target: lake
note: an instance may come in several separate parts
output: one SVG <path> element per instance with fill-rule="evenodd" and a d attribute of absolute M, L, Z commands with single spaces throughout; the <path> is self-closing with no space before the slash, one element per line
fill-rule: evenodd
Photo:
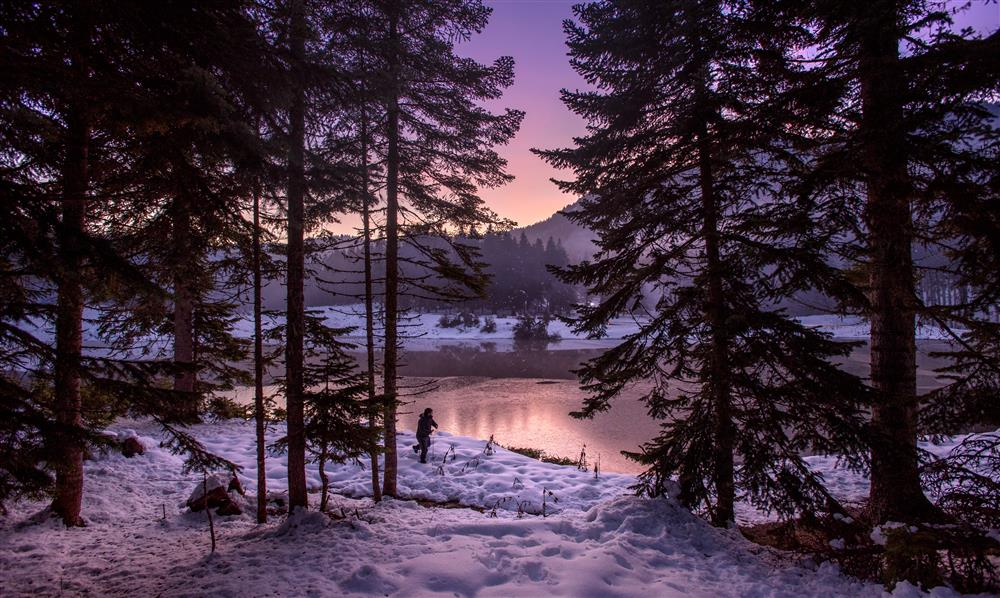
<path fill-rule="evenodd" d="M 577 458 L 584 447 L 590 464 L 599 456 L 603 470 L 637 474 L 642 468 L 619 453 L 623 450 L 635 450 L 657 434 L 658 424 L 647 416 L 645 408 L 639 400 L 643 390 L 640 386 L 629 389 L 614 403 L 612 409 L 589 420 L 570 418 L 569 413 L 580 408 L 584 397 L 571 370 L 583 361 L 600 353 L 608 344 L 597 342 L 588 347 L 585 341 L 551 344 L 547 347 L 528 349 L 487 342 L 424 343 L 407 349 L 403 354 L 399 423 L 400 429 L 415 429 L 418 413 L 426 407 L 432 407 L 440 429 L 454 434 L 485 439 L 492 435 L 503 446 L 540 448 L 550 455 Z M 945 362 L 929 353 L 948 348 L 944 341 L 918 340 L 918 387 L 921 393 L 941 385 L 932 372 Z M 868 374 L 868 348 L 859 346 L 842 364 L 845 369 L 862 377 Z M 240 402 L 252 402 L 252 389 L 244 388 L 233 394 Z"/>

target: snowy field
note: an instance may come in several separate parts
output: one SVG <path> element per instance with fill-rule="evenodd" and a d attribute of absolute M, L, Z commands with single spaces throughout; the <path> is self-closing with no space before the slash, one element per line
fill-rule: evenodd
<path fill-rule="evenodd" d="M 376 506 L 367 498 L 369 470 L 354 463 L 330 467 L 334 495 L 331 509 L 347 517 L 338 521 L 312 510 L 289 521 L 275 515 L 267 525 L 255 525 L 251 504 L 244 504 L 244 515 L 215 518 L 219 549 L 212 555 L 205 513 L 189 513 L 184 503 L 201 477 L 181 474 L 181 460 L 158 447 L 159 433 L 150 423 L 122 422 L 113 429 L 122 437 L 136 435 L 149 450 L 132 460 L 113 453 L 86 462 L 85 529 L 66 530 L 56 520 L 34 525 L 27 521 L 43 503 L 20 503 L 0 526 L 0 596 L 56 595 L 169 596 L 596 596 L 884 596 L 882 587 L 844 577 L 832 565 L 816 563 L 749 543 L 735 530 L 715 529 L 669 500 L 628 497 L 633 476 L 601 473 L 541 463 L 498 447 L 490 454 L 485 440 L 436 434 L 431 463 L 422 466 L 409 448 L 413 435 L 400 434 L 400 493 L 406 497 L 460 502 L 483 510 L 428 508 L 410 500 L 387 500 Z M 240 476 L 252 504 L 255 479 L 253 425 L 236 421 L 197 426 L 195 433 L 207 446 L 243 466 Z M 826 473 L 838 494 L 860 495 L 867 491 L 862 479 L 836 467 L 833 460 L 814 458 L 811 462 Z M 273 456 L 266 471 L 271 491 L 285 490 L 285 461 Z M 899 585 L 893 596 L 925 595 L 907 584 Z M 309 484 L 315 492 L 320 482 L 314 466 L 309 472 Z M 953 592 L 939 587 L 931 596 L 952 596 Z M 941 454 L 953 446 L 947 443 L 933 449 Z M 544 492 L 546 517 L 540 516 Z"/>
<path fill-rule="evenodd" d="M 441 315 L 436 313 L 410 314 L 401 327 L 401 332 L 409 337 L 408 344 L 416 344 L 437 341 L 508 341 L 513 338 L 513 330 L 519 318 L 490 316 L 496 321 L 496 332 L 484 332 L 480 329 L 486 317 L 480 317 L 480 326 L 442 328 L 438 325 Z M 864 339 L 870 337 L 870 324 L 858 316 L 814 315 L 798 317 L 804 325 L 817 328 L 841 339 Z M 574 347 L 576 342 L 584 341 L 609 346 L 638 330 L 640 322 L 631 318 L 616 318 L 608 325 L 606 336 L 596 341 L 574 334 L 568 325 L 559 320 L 551 320 L 548 330 L 555 334 L 570 347 Z M 361 305 L 310 307 L 312 313 L 323 317 L 328 326 L 357 329 L 359 336 L 364 332 L 364 311 Z M 919 324 L 915 330 L 917 340 L 951 340 L 949 334 L 938 326 Z M 245 317 L 235 323 L 233 328 L 235 335 L 249 338 L 252 334 L 253 318 Z M 500 347 L 506 346 L 501 342 Z"/>
<path fill-rule="evenodd" d="M 480 325 L 470 327 L 451 327 L 443 328 L 438 325 L 442 313 L 413 313 L 400 322 L 400 331 L 408 348 L 433 350 L 443 345 L 467 342 L 494 343 L 496 350 L 508 351 L 513 349 L 513 331 L 518 318 L 489 316 L 495 320 L 497 330 L 485 333 L 481 328 L 487 316 L 479 316 Z M 566 349 L 611 347 L 626 336 L 638 330 L 639 322 L 630 318 L 616 318 L 608 325 L 606 337 L 599 339 L 591 339 L 573 333 L 568 325 L 558 320 L 552 320 L 547 329 L 560 339 L 552 348 Z M 857 316 L 814 315 L 798 317 L 803 324 L 823 330 L 840 339 L 867 339 L 870 335 L 870 324 Z M 360 305 L 310 307 L 308 311 L 322 318 L 329 327 L 356 329 L 349 338 L 360 343 L 364 338 L 364 307 Z M 98 324 L 102 313 L 88 307 L 85 311 L 84 343 L 90 353 L 103 354 L 105 344 L 98 333 Z M 171 347 L 169 338 L 149 337 L 138 341 L 128 356 L 134 358 L 169 354 Z M 917 340 L 951 340 L 951 336 L 944 330 L 934 325 L 920 324 L 915 329 Z M 51 325 L 38 320 L 21 324 L 45 343 L 54 343 L 54 331 Z M 252 338 L 253 318 L 245 313 L 233 322 L 232 331 L 237 337 Z M 264 329 L 277 325 L 278 319 L 264 318 Z M 381 342 L 381 327 L 375 329 L 377 342 Z"/>

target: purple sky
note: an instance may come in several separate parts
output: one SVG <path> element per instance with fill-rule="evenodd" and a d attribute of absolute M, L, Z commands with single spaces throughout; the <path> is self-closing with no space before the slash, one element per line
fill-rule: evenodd
<path fill-rule="evenodd" d="M 484 0 L 494 11 L 485 31 L 457 48 L 458 52 L 487 63 L 502 55 L 512 55 L 515 59 L 516 82 L 492 108 L 510 107 L 524 110 L 526 115 L 519 133 L 508 146 L 499 148 L 500 154 L 508 160 L 509 172 L 516 177 L 512 183 L 501 188 L 483 190 L 482 194 L 488 205 L 501 216 L 512 219 L 522 226 L 543 220 L 577 199 L 561 193 L 549 179 L 570 177 L 571 173 L 554 170 L 529 151 L 531 147 L 546 148 L 569 147 L 572 143 L 572 136 L 584 133 L 584 121 L 568 111 L 559 99 L 560 88 L 577 89 L 585 83 L 569 66 L 562 28 L 563 19 L 572 18 L 572 6 L 578 0 Z M 1000 25 L 1000 5 L 997 0 L 971 0 L 969 9 L 956 17 L 956 25 L 972 27 L 982 33 L 995 31 Z M 358 225 L 355 218 L 346 217 L 342 223 L 331 228 L 344 232 L 353 231 Z M 966 4 L 966 0 L 944 0 L 948 7 L 954 9 Z"/>
<path fill-rule="evenodd" d="M 559 100 L 559 89 L 577 89 L 584 81 L 569 67 L 561 21 L 572 16 L 571 7 L 577 0 L 485 0 L 494 10 L 489 25 L 483 33 L 458 48 L 459 52 L 487 63 L 501 55 L 512 55 L 516 62 L 516 81 L 499 104 L 527 111 L 521 130 L 511 144 L 499 150 L 509 163 L 509 170 L 517 179 L 503 188 L 484 190 L 483 196 L 490 207 L 502 216 L 513 219 L 523 226 L 543 219 L 577 199 L 561 193 L 549 179 L 570 176 L 551 168 L 528 150 L 533 147 L 546 148 L 571 146 L 573 136 L 584 132 L 584 121 L 569 112 Z M 956 23 L 960 26 L 971 26 L 981 32 L 991 32 L 1000 27 L 1000 4 L 995 0 L 972 0 L 970 9 L 957 16 Z M 965 5 L 965 0 L 947 1 L 950 9 Z"/>
<path fill-rule="evenodd" d="M 515 60 L 515 82 L 498 105 L 524 110 L 526 114 L 519 133 L 509 145 L 499 150 L 508 161 L 509 171 L 517 178 L 503 188 L 483 190 L 482 194 L 487 204 L 500 215 L 514 220 L 523 226 L 546 218 L 576 199 L 561 193 L 549 179 L 560 176 L 560 172 L 550 167 L 529 151 L 531 147 L 548 148 L 570 146 L 573 136 L 584 133 L 584 121 L 569 111 L 558 98 L 561 88 L 575 89 L 585 83 L 569 65 L 562 27 L 563 20 L 572 17 L 571 7 L 577 0 L 486 0 L 493 10 L 489 25 L 483 33 L 457 48 L 459 52 L 487 63 L 501 55 L 512 55 Z"/>

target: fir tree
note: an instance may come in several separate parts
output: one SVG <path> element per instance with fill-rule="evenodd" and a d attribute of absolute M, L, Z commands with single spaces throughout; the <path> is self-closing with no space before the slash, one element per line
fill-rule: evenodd
<path fill-rule="evenodd" d="M 287 191 L 287 241 L 286 264 L 287 280 L 285 372 L 285 393 L 287 417 L 289 513 L 298 507 L 307 507 L 307 492 L 305 478 L 306 441 L 304 426 L 304 337 L 305 317 L 303 290 L 305 276 L 304 255 L 305 168 L 306 84 L 305 52 L 306 38 L 309 34 L 304 0 L 290 0 L 288 19 L 288 54 L 290 73 L 290 103 L 288 111 Z"/>
<path fill-rule="evenodd" d="M 729 525 L 738 493 L 760 507 L 786 516 L 832 502 L 821 480 L 800 458 L 805 449 L 856 455 L 863 451 L 859 407 L 864 387 L 828 361 L 851 350 L 786 316 L 775 303 L 807 285 L 832 285 L 835 278 L 819 258 L 824 239 L 809 223 L 821 219 L 820 206 L 794 202 L 782 194 L 782 160 L 788 143 L 762 103 L 777 83 L 765 67 L 787 61 L 772 43 L 794 33 L 779 27 L 764 30 L 743 3 L 684 0 L 667 2 L 599 2 L 574 7 L 580 24 L 566 23 L 572 66 L 597 90 L 563 93 L 565 103 L 591 125 L 575 148 L 540 152 L 553 166 L 573 168 L 577 179 L 559 186 L 584 198 L 568 217 L 598 233 L 598 251 L 593 260 L 561 271 L 565 281 L 586 285 L 597 304 L 579 306 L 574 329 L 599 337 L 612 317 L 634 316 L 641 328 L 616 347 L 584 364 L 578 373 L 589 396 L 577 417 L 591 417 L 607 409 L 626 386 L 643 380 L 652 383 L 643 397 L 651 416 L 664 421 L 661 434 L 632 457 L 649 467 L 641 476 L 641 491 L 659 494 L 676 476 L 684 503 L 704 506 L 715 525 Z M 648 314 L 640 300 L 652 293 L 656 305 Z"/>
<path fill-rule="evenodd" d="M 953 30 L 950 14 L 929 1 L 903 1 L 798 3 L 790 8 L 808 30 L 813 31 L 811 68 L 792 91 L 811 103 L 808 112 L 818 116 L 815 154 L 800 182 L 808 193 L 839 199 L 845 212 L 854 214 L 858 224 L 844 231 L 847 239 L 867 278 L 861 287 L 867 298 L 859 303 L 863 315 L 871 322 L 872 406 L 870 515 L 873 521 L 935 519 L 941 517 L 922 491 L 919 476 L 915 326 L 918 315 L 933 315 L 921 303 L 914 288 L 920 272 L 912 257 L 917 242 L 949 245 L 960 215 L 968 206 L 995 198 L 996 162 L 996 129 L 982 101 L 997 89 L 996 66 L 988 64 L 1000 48 L 1000 35 L 977 40 L 970 33 Z M 986 237 L 980 233 L 959 241 L 972 251 Z"/>
<path fill-rule="evenodd" d="M 391 0 L 371 3 L 369 19 L 379 27 L 370 40 L 372 68 L 378 67 L 384 75 L 371 90 L 382 98 L 385 123 L 371 149 L 385 169 L 385 339 L 382 374 L 383 378 L 385 459 L 383 494 L 396 496 L 396 408 L 399 398 L 398 379 L 400 296 L 435 297 L 454 300 L 482 294 L 485 281 L 474 247 L 451 242 L 448 227 L 482 224 L 504 226 L 484 205 L 476 190 L 480 187 L 501 185 L 509 180 L 505 163 L 492 148 L 509 140 L 516 132 L 523 114 L 515 110 L 493 115 L 477 103 L 498 98 L 513 79 L 513 60 L 506 56 L 487 66 L 455 54 L 454 45 L 480 31 L 486 24 L 490 10 L 480 2 L 467 0 L 439 1 Z M 414 257 L 401 258 L 401 244 L 411 247 Z M 404 262 L 416 273 L 406 277 L 403 272 Z M 434 243 L 431 239 L 444 240 L 446 248 Z M 433 284 L 426 283 L 429 276 L 436 277 Z"/>
<path fill-rule="evenodd" d="M 82 410 L 84 394 L 102 401 L 97 410 L 115 412 L 112 406 L 134 414 L 154 417 L 169 434 L 168 448 L 190 453 L 189 465 L 199 468 L 230 464 L 207 453 L 181 426 L 195 420 L 177 409 L 180 394 L 160 388 L 156 381 L 177 371 L 160 362 L 117 360 L 85 354 L 82 342 L 84 305 L 101 301 L 122 301 L 123 290 L 149 304 L 165 296 L 117 243 L 122 231 L 106 216 L 117 211 L 140 212 L 139 154 L 131 151 L 135 133 L 149 124 L 137 107 L 148 100 L 151 90 L 143 86 L 164 47 L 149 51 L 152 40 L 163 40 L 165 31 L 194 33 L 177 20 L 183 11 L 158 13 L 165 19 L 150 19 L 144 10 L 119 10 L 120 6 L 95 0 L 76 3 L 5 3 L 1 12 L 4 62 L 12 67 L 2 92 L 2 120 L 10 126 L 4 140 L 4 186 L 17 192 L 10 199 L 21 211 L 33 204 L 47 205 L 49 209 L 27 209 L 39 218 L 33 228 L 41 233 L 21 248 L 19 267 L 45 274 L 34 281 L 39 289 L 55 294 L 55 309 L 42 307 L 56 322 L 56 348 L 50 359 L 41 354 L 28 375 L 33 388 L 45 389 L 52 380 L 52 398 L 40 412 L 33 405 L 47 393 L 19 394 L 30 401 L 15 409 L 14 427 L 26 425 L 14 435 L 36 430 L 42 433 L 45 450 L 44 468 L 55 473 L 54 493 L 53 510 L 68 525 L 80 525 L 83 483 L 82 456 L 86 444 L 95 440 L 102 422 Z M 39 427 L 36 414 L 48 417 L 47 425 Z"/>
<path fill-rule="evenodd" d="M 307 445 L 313 458 L 317 462 L 322 483 L 320 511 L 325 511 L 327 507 L 329 483 L 324 466 L 332 462 L 341 463 L 351 460 L 358 462 L 360 456 L 367 454 L 376 441 L 377 428 L 365 425 L 365 419 L 369 416 L 367 375 L 356 370 L 354 361 L 344 352 L 352 346 L 338 342 L 337 337 L 347 335 L 348 330 L 326 328 L 317 318 L 308 318 L 309 356 L 315 359 L 315 364 L 307 365 L 305 378 L 309 390 L 306 394 L 306 429 Z"/>

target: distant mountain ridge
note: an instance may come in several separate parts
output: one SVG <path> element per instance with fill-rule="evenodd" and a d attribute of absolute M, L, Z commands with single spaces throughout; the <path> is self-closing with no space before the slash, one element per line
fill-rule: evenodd
<path fill-rule="evenodd" d="M 539 238 L 544 244 L 550 237 L 560 241 L 571 262 L 579 262 L 592 257 L 597 248 L 595 242 L 597 234 L 570 221 L 562 212 L 573 209 L 577 204 L 574 202 L 542 221 L 523 227 L 515 229 L 511 234 L 516 238 L 523 231 L 531 243 Z"/>

